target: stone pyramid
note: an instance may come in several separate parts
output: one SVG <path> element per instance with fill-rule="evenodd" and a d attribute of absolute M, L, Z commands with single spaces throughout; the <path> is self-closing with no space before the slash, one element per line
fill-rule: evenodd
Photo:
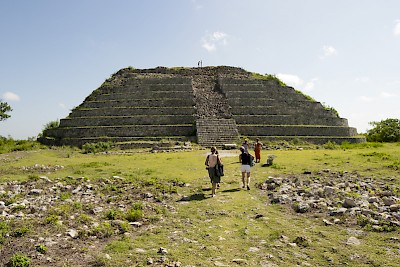
<path fill-rule="evenodd" d="M 259 138 L 264 142 L 275 140 L 300 140 L 320 144 L 330 141 L 339 143 L 344 142 L 364 142 L 366 138 L 358 136 L 355 128 L 349 127 L 346 119 L 340 118 L 336 112 L 296 90 L 283 84 L 274 76 L 251 73 L 239 68 L 224 66 L 216 67 L 186 68 L 171 68 L 159 67 L 152 69 L 139 69 L 129 68 L 121 69 L 94 91 L 77 107 L 73 109 L 67 118 L 61 119 L 59 127 L 46 130 L 38 141 L 50 145 L 62 145 L 81 146 L 86 143 L 113 142 L 124 148 L 143 147 L 189 141 L 205 146 L 215 146 L 220 147 L 226 144 L 238 143 L 241 136 L 251 139 Z"/>

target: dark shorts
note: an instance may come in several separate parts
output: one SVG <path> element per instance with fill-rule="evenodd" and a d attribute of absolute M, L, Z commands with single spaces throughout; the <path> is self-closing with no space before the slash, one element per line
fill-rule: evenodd
<path fill-rule="evenodd" d="M 216 173 L 215 168 L 208 168 L 209 178 L 210 176 L 210 182 L 213 183 L 220 183 L 221 177 L 217 176 Z"/>

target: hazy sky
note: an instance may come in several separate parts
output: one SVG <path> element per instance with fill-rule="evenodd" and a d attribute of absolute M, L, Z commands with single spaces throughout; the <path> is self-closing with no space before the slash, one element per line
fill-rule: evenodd
<path fill-rule="evenodd" d="M 371 128 L 368 122 L 400 117 L 400 1 L 396 0 L 246 0 L 112 0 L 18 0 L 0 1 L 0 98 L 12 107 L 11 118 L 0 122 L 0 135 L 21 139 L 37 136 L 48 122 L 64 118 L 111 75 L 120 69 L 130 66 L 137 68 L 170 67 L 196 67 L 199 60 L 203 60 L 203 66 L 218 66 L 223 65 L 241 67 L 248 71 L 264 74 L 275 74 L 288 84 L 328 106 L 335 108 L 341 117 L 347 118 L 351 127 L 356 127 L 359 133 Z"/>

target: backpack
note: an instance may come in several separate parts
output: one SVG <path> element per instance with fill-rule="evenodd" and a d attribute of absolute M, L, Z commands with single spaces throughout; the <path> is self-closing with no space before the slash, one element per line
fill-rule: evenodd
<path fill-rule="evenodd" d="M 254 159 L 254 155 L 253 157 L 250 153 L 249 155 L 250 159 L 250 165 L 251 167 L 255 166 L 256 163 Z"/>

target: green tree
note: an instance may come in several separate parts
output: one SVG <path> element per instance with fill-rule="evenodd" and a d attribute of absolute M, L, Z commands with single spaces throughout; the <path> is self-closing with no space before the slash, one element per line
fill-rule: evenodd
<path fill-rule="evenodd" d="M 399 119 L 395 119 L 389 118 L 390 119 L 383 120 L 379 122 L 370 122 L 369 124 L 375 127 L 367 131 L 367 141 L 372 142 L 399 142 L 400 140 L 400 121 Z"/>
<path fill-rule="evenodd" d="M 0 100 L 0 121 L 1 121 L 5 120 L 11 116 L 6 113 L 13 111 L 12 110 L 12 108 L 7 104 L 9 103 L 3 102 Z"/>

